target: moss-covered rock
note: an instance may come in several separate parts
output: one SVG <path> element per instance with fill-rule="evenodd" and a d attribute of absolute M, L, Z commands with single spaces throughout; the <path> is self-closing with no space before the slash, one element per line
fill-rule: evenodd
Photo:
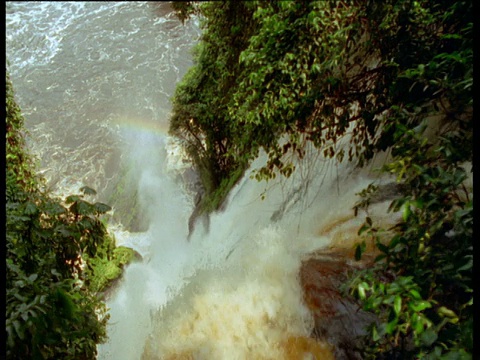
<path fill-rule="evenodd" d="M 112 251 L 108 251 L 108 248 L 114 246 L 114 241 L 112 238 L 110 243 L 105 245 L 102 251 L 102 255 L 95 258 L 84 257 L 88 267 L 84 270 L 87 272 L 88 285 L 91 291 L 98 294 L 102 297 L 104 292 L 121 278 L 125 265 L 137 260 L 141 260 L 141 256 L 132 249 L 124 246 L 115 247 Z"/>
<path fill-rule="evenodd" d="M 124 164 L 120 168 L 114 180 L 110 182 L 105 192 L 107 198 L 107 202 L 115 209 L 109 220 L 115 223 L 115 222 L 122 223 L 126 230 L 133 232 L 140 232 L 148 230 L 148 224 L 145 220 L 146 218 L 140 206 L 137 186 L 139 179 L 134 167 Z"/>

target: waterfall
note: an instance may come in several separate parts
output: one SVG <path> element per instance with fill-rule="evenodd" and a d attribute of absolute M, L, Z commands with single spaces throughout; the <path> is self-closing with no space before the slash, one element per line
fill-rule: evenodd
<path fill-rule="evenodd" d="M 211 214 L 209 230 L 199 225 L 188 241 L 188 217 L 193 209 L 193 199 L 178 175 L 187 168 L 172 168 L 172 164 L 178 164 L 178 157 L 172 161 L 171 155 L 180 153 L 173 143 L 163 136 L 154 141 L 135 139 L 143 145 L 137 156 L 145 161 L 145 154 L 160 154 L 157 159 L 150 158 L 137 169 L 141 174 L 137 189 L 151 221 L 147 232 L 134 235 L 149 244 L 148 260 L 130 265 L 114 297 L 107 302 L 111 315 L 108 331 L 110 339 L 107 344 L 99 346 L 99 359 L 172 359 L 176 358 L 213 359 L 281 359 L 286 350 L 282 346 L 290 338 L 310 336 L 314 320 L 303 302 L 303 295 L 298 276 L 301 263 L 313 251 L 325 248 L 332 244 L 332 238 L 322 230 L 341 220 L 343 228 L 353 230 L 342 235 L 353 238 L 364 218 L 354 216 L 352 206 L 357 198 L 355 194 L 367 186 L 373 179 L 366 171 L 355 170 L 350 164 L 336 164 L 334 160 L 325 160 L 312 148 L 310 156 L 297 163 L 297 171 L 288 179 L 279 177 L 267 183 L 251 179 L 251 173 L 265 163 L 265 156 L 259 157 L 231 192 L 224 210 Z"/>

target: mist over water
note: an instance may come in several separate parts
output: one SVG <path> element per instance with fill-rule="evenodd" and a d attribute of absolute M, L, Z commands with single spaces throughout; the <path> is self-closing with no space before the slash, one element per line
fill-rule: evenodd
<path fill-rule="evenodd" d="M 95 188 L 101 200 L 109 184 L 119 176 L 119 169 L 125 164 L 133 168 L 140 205 L 148 228 L 143 232 L 131 233 L 114 224 L 110 227 L 118 243 L 133 246 L 145 260 L 129 265 L 119 286 L 107 301 L 111 317 L 107 330 L 109 341 L 99 347 L 99 359 L 165 359 L 181 356 L 190 359 L 281 359 L 284 353 L 282 346 L 289 337 L 309 336 L 313 325 L 312 316 L 304 305 L 298 274 L 301 262 L 309 252 L 328 246 L 332 240 L 321 231 L 339 219 L 349 219 L 343 224 L 358 228 L 363 219 L 353 217 L 351 208 L 356 194 L 370 182 L 370 174 L 357 172 L 347 165 L 335 166 L 334 162 L 322 159 L 312 148 L 289 179 L 278 178 L 268 183 L 250 180 L 250 172 L 265 162 L 261 156 L 229 195 L 225 210 L 211 215 L 209 230 L 198 221 L 194 232 L 188 241 L 188 219 L 193 209 L 193 197 L 181 176 L 188 169 L 177 143 L 166 135 L 171 97 L 178 82 L 192 63 L 190 51 L 199 36 L 198 22 L 194 19 L 181 26 L 167 2 L 6 2 L 6 37 L 9 68 L 18 102 L 25 116 L 27 129 L 31 134 L 28 145 L 41 160 L 41 169 L 55 193 L 68 194 L 84 185 Z"/>

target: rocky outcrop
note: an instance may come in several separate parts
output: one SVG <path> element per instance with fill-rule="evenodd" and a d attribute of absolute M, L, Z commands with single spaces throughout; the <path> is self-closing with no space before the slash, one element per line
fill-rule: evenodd
<path fill-rule="evenodd" d="M 203 193 L 199 192 L 196 197 L 193 211 L 189 218 L 188 223 L 188 236 L 187 238 L 189 241 L 195 229 L 197 222 L 201 219 L 205 231 L 208 233 L 210 225 L 210 219 L 209 214 L 203 211 L 202 202 Z"/>
<path fill-rule="evenodd" d="M 366 327 L 376 319 L 373 315 L 362 310 L 353 299 L 343 294 L 340 287 L 346 282 L 349 273 L 369 265 L 369 259 L 360 263 L 349 262 L 348 254 L 340 250 L 329 250 L 315 253 L 301 264 L 300 279 L 304 294 L 304 299 L 314 318 L 316 324 L 311 336 L 321 342 L 327 342 L 334 346 L 334 352 L 336 360 L 362 360 L 359 350 Z"/>

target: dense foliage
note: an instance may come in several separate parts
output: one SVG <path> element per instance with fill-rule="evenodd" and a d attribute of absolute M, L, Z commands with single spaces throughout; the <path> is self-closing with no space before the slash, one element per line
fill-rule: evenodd
<path fill-rule="evenodd" d="M 195 51 L 196 66 L 192 67 L 177 87 L 170 129 L 171 133 L 182 139 L 200 174 L 207 194 L 211 196 L 211 204 L 204 205 L 211 211 L 220 205 L 222 197 L 241 175 L 246 163 L 227 155 L 229 151 L 237 146 L 237 125 L 229 120 L 229 104 L 236 90 L 236 83 L 243 70 L 238 61 L 240 53 L 247 45 L 248 40 L 254 28 L 253 9 L 255 4 L 251 2 L 232 2 L 202 3 L 201 8 L 203 33 L 202 38 Z M 184 5 L 181 10 L 197 8 Z M 218 192 L 219 198 L 214 200 Z"/>
<path fill-rule="evenodd" d="M 473 154 L 473 105 L 472 100 L 473 64 L 472 4 L 468 2 L 408 2 L 398 1 L 391 4 L 377 5 L 372 16 L 372 40 L 379 46 L 382 56 L 390 60 L 396 70 L 387 94 L 391 98 L 383 132 L 390 132 L 392 162 L 384 166 L 383 170 L 396 175 L 398 182 L 402 183 L 402 195 L 391 203 L 390 211 L 402 211 L 402 220 L 391 229 L 378 229 L 369 219 L 360 232 L 375 242 L 380 252 L 374 267 L 354 279 L 351 284 L 352 291 L 363 303 L 364 307 L 379 314 L 379 323 L 372 326 L 365 358 L 386 358 L 471 359 L 473 347 L 473 304 L 472 275 L 473 253 L 473 191 L 467 180 L 472 170 L 471 165 Z"/>
<path fill-rule="evenodd" d="M 382 170 L 396 175 L 403 193 L 391 205 L 391 211 L 402 211 L 403 220 L 391 229 L 380 229 L 368 219 L 360 232 L 373 240 L 381 253 L 374 267 L 352 280 L 351 290 L 366 308 L 378 314 L 379 323 L 372 325 L 364 353 L 366 358 L 472 358 L 472 256 L 473 190 L 465 185 L 473 155 L 473 108 L 472 97 L 473 75 L 473 10 L 471 1 L 434 0 L 330 1 L 271 1 L 190 3 L 178 8 L 184 20 L 191 10 L 202 19 L 203 35 L 195 54 L 196 63 L 178 87 L 175 95 L 171 132 L 183 140 L 203 178 L 210 209 L 218 207 L 223 197 L 246 167 L 263 149 L 268 155 L 268 163 L 257 174 L 257 179 L 270 179 L 278 173 L 288 176 L 294 171 L 293 157 L 302 157 L 305 143 L 313 143 L 325 156 L 351 160 L 362 166 L 379 151 L 389 151 L 392 160 Z M 367 196 L 357 207 L 368 204 L 368 194 L 375 190 L 373 185 L 363 193 Z M 357 256 L 361 258 L 363 243 L 357 249 Z M 347 146 L 339 145 L 342 138 L 350 142 Z"/>
<path fill-rule="evenodd" d="M 171 132 L 184 140 L 195 164 L 202 174 L 207 194 L 225 193 L 222 183 L 233 184 L 247 164 L 258 155 L 261 148 L 269 154 L 268 165 L 257 174 L 258 179 L 274 177 L 277 171 L 288 176 L 293 169 L 292 156 L 303 157 L 303 145 L 312 141 L 326 156 L 356 160 L 361 166 L 374 155 L 375 151 L 387 149 L 394 140 L 395 124 L 391 116 L 404 123 L 427 112 L 434 112 L 432 106 L 445 106 L 447 91 L 443 74 L 458 75 L 466 65 L 453 48 L 465 34 L 452 34 L 457 16 L 464 16 L 463 24 L 469 23 L 468 3 L 401 1 L 391 1 L 381 5 L 373 1 L 251 2 L 206 2 L 196 6 L 186 3 L 179 9 L 195 11 L 202 19 L 203 35 L 195 53 L 196 65 L 190 69 L 175 93 Z M 351 147 L 338 147 L 337 140 L 348 133 Z M 402 120 L 396 113 L 400 111 L 409 112 Z M 471 83 L 459 84 L 469 90 Z M 430 99 L 427 104 L 422 103 L 426 97 Z"/>
<path fill-rule="evenodd" d="M 391 202 L 390 211 L 401 211 L 403 219 L 390 229 L 383 229 L 374 225 L 369 218 L 359 232 L 375 244 L 380 252 L 374 267 L 354 276 L 349 284 L 351 293 L 361 300 L 365 308 L 378 314 L 380 323 L 372 324 L 365 358 L 471 359 L 473 347 L 473 291 L 472 287 L 473 249 L 473 200 L 471 190 L 464 184 L 468 173 L 459 163 L 463 149 L 446 136 L 436 146 L 411 130 L 406 131 L 402 129 L 392 151 L 399 152 L 393 162 L 385 166 L 385 170 L 395 173 L 404 186 L 403 195 Z M 357 256 L 361 256 L 361 250 L 365 245 L 365 240 L 357 249 Z"/>
<path fill-rule="evenodd" d="M 86 202 L 85 197 L 94 194 L 94 190 L 87 187 L 81 188 L 82 194 L 69 196 L 63 201 L 53 197 L 43 190 L 43 180 L 36 175 L 34 157 L 26 151 L 22 114 L 15 100 L 12 85 L 7 72 L 6 85 L 6 271 L 6 354 L 8 359 L 94 359 L 96 355 L 96 345 L 106 339 L 105 327 L 108 317 L 105 306 L 90 288 L 90 280 L 87 276 L 81 256 L 98 257 L 97 250 L 100 246 L 104 247 L 112 241 L 99 217 L 110 209 L 106 204 Z"/>

